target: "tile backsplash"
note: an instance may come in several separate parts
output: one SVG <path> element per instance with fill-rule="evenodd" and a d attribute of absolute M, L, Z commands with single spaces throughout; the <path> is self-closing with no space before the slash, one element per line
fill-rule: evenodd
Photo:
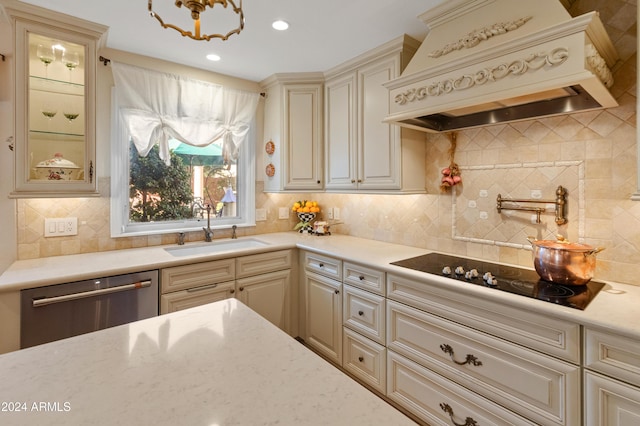
<path fill-rule="evenodd" d="M 615 82 L 612 92 L 621 105 L 615 108 L 462 131 L 458 133 L 455 160 L 462 172 L 462 183 L 445 192 L 440 191 L 440 170 L 449 164 L 450 141 L 446 135 L 425 134 L 427 194 L 411 195 L 333 194 L 271 194 L 262 192 L 263 184 L 257 181 L 256 206 L 267 210 L 267 221 L 257 223 L 255 227 L 239 230 L 241 235 L 292 230 L 296 222 L 292 214 L 288 220 L 278 220 L 278 207 L 290 207 L 298 198 L 314 198 L 325 208 L 340 207 L 341 219 L 332 223 L 333 232 L 531 267 L 531 252 L 525 236 L 548 238 L 560 233 L 573 240 L 607 248 L 598 255 L 596 278 L 640 285 L 640 203 L 629 200 L 637 190 L 636 91 L 636 0 L 579 0 L 571 3 L 571 11 L 574 16 L 597 8 L 621 57 L 614 70 Z M 99 198 L 51 200 L 18 200 L 18 258 L 23 259 L 176 243 L 178 237 L 174 234 L 112 239 L 109 235 L 109 195 L 107 190 Z M 553 212 L 542 213 L 540 224 L 532 223 L 531 213 L 515 211 L 498 213 L 495 207 L 497 194 L 513 198 L 531 198 L 539 193 L 543 199 L 554 199 L 558 184 L 567 189 L 567 225 L 555 225 Z M 44 217 L 79 217 L 78 235 L 73 237 L 44 238 Z M 187 234 L 187 241 L 202 240 L 202 232 Z M 100 189 L 109 188 L 109 178 L 99 180 Z M 215 237 L 228 237 L 227 231 L 219 231 Z"/>

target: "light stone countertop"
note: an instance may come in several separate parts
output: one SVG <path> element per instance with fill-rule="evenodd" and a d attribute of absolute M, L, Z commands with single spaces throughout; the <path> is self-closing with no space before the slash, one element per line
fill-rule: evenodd
<path fill-rule="evenodd" d="M 243 237 L 260 240 L 269 244 L 267 248 L 253 248 L 215 254 L 180 257 L 175 257 L 164 250 L 164 246 L 122 250 L 17 261 L 0 276 L 0 293 L 33 287 L 166 267 L 283 249 L 297 248 L 343 259 L 417 280 L 429 279 L 429 285 L 438 285 L 486 299 L 497 301 L 527 310 L 622 334 L 632 338 L 640 339 L 640 323 L 636 312 L 640 304 L 640 286 L 606 282 L 606 286 L 583 311 L 521 296 L 472 285 L 392 265 L 391 262 L 428 253 L 429 250 L 342 235 L 318 236 L 302 235 L 295 232 L 284 232 Z"/>
<path fill-rule="evenodd" d="M 222 301 L 1 355 L 0 366 L 0 425 L 124 425 L 137 424 L 160 425 L 260 425 L 272 424 L 293 425 L 407 425 L 416 423 L 235 299 Z"/>

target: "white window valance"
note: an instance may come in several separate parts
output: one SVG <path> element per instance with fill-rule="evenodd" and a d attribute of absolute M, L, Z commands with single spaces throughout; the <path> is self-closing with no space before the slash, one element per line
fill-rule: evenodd
<path fill-rule="evenodd" d="M 221 143 L 223 156 L 226 162 L 237 158 L 238 149 L 246 138 L 258 104 L 259 94 L 229 88 L 206 82 L 111 61 L 115 85 L 118 109 L 120 116 L 140 155 L 145 157 L 156 143 L 160 147 L 160 157 L 168 166 L 170 162 L 169 147 L 169 139 L 173 138 L 190 145 L 202 147 L 214 143 Z"/>

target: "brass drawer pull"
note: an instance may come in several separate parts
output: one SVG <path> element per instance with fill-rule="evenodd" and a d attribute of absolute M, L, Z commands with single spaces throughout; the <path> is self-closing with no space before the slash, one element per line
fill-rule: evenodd
<path fill-rule="evenodd" d="M 358 315 L 361 316 L 365 315 L 364 314 L 364 312 L 362 311 L 358 311 Z"/>
<path fill-rule="evenodd" d="M 477 359 L 474 355 L 468 354 L 466 356 L 465 361 L 461 362 L 454 359 L 454 350 L 450 345 L 446 344 L 441 344 L 440 349 L 445 353 L 449 355 L 452 361 L 459 365 L 470 364 L 474 366 L 481 366 L 482 362 Z"/>
<path fill-rule="evenodd" d="M 472 418 L 468 416 L 465 420 L 465 423 L 457 423 L 454 418 L 454 413 L 452 407 L 445 403 L 439 403 L 440 407 L 445 413 L 449 415 L 450 418 L 453 425 L 458 426 L 477 426 L 477 422 Z"/>
<path fill-rule="evenodd" d="M 364 361 L 364 357 L 363 356 L 359 356 L 358 359 L 359 362 L 363 362 Z"/>

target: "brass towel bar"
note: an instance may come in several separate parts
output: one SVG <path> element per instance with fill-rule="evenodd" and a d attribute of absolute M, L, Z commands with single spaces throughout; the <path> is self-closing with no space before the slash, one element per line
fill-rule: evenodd
<path fill-rule="evenodd" d="M 511 210 L 530 211 L 536 213 L 536 223 L 541 223 L 541 213 L 546 211 L 546 207 L 526 207 L 509 205 L 504 207 L 503 203 L 513 203 L 511 204 L 526 203 L 553 204 L 555 205 L 555 224 L 562 225 L 568 221 L 565 217 L 566 193 L 566 189 L 559 185 L 556 191 L 556 200 L 517 199 L 506 199 L 501 197 L 501 193 L 497 195 L 497 210 L 499 214 L 503 210 Z"/>

